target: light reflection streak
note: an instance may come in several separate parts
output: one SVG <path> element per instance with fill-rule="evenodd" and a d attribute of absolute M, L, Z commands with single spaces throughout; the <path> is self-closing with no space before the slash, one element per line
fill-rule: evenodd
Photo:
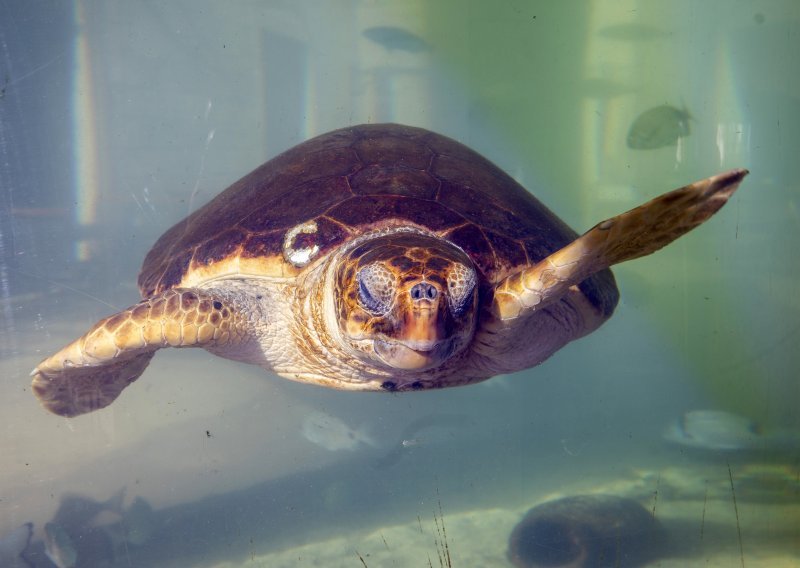
<path fill-rule="evenodd" d="M 96 222 L 99 190 L 96 130 L 94 115 L 94 101 L 89 40 L 87 34 L 84 7 L 82 0 L 76 0 L 74 17 L 77 31 L 74 47 L 74 57 L 72 107 L 74 146 L 74 173 L 75 221 L 79 228 L 90 226 Z M 92 242 L 82 237 L 75 242 L 75 258 L 79 261 L 88 261 L 92 253 Z"/>

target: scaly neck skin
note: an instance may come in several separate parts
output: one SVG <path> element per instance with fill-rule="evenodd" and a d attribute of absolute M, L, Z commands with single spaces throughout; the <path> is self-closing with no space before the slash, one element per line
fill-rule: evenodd
<path fill-rule="evenodd" d="M 223 281 L 213 281 L 199 287 L 212 293 L 217 297 L 224 300 L 232 309 L 234 320 L 231 326 L 231 336 L 225 344 L 205 346 L 207 350 L 222 357 L 268 368 L 275 352 L 279 352 L 280 346 L 275 344 L 275 329 L 286 325 L 286 315 L 278 310 L 266 310 L 265 305 L 282 305 L 281 295 L 282 290 L 269 286 L 264 286 L 263 280 L 256 278 L 230 278 Z"/>
<path fill-rule="evenodd" d="M 342 382 L 345 384 L 330 384 L 329 386 L 370 390 L 378 388 L 381 383 L 391 377 L 393 373 L 391 369 L 381 369 L 365 362 L 365 355 L 361 353 L 343 338 L 339 327 L 334 298 L 336 291 L 334 286 L 338 255 L 334 254 L 321 265 L 304 276 L 312 280 L 309 286 L 299 285 L 299 289 L 305 288 L 310 290 L 300 301 L 298 312 L 298 329 L 310 322 L 310 329 L 301 337 L 304 344 L 300 349 L 308 349 L 309 357 L 317 360 L 319 367 L 315 370 L 321 375 L 330 377 L 332 383 Z"/>

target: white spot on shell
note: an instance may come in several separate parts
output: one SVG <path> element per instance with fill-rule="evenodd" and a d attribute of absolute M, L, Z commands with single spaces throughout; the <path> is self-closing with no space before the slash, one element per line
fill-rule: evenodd
<path fill-rule="evenodd" d="M 309 247 L 296 248 L 294 245 L 295 239 L 302 234 L 314 234 L 319 230 L 315 221 L 309 221 L 309 222 L 298 225 L 290 229 L 285 235 L 283 245 L 283 254 L 285 259 L 296 267 L 302 267 L 308 264 L 320 250 L 319 246 L 315 244 Z"/>

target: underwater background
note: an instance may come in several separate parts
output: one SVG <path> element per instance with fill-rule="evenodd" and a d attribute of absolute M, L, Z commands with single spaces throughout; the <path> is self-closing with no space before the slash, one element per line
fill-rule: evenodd
<path fill-rule="evenodd" d="M 511 566 L 509 536 L 529 508 L 552 499 L 587 494 L 610 494 L 635 500 L 671 533 L 670 545 L 615 565 L 793 566 L 800 555 L 800 292 L 800 72 L 800 5 L 795 0 L 612 2 L 314 0 L 188 1 L 0 1 L 0 566 Z M 30 369 L 101 318 L 139 300 L 135 281 L 145 253 L 165 230 L 262 162 L 315 134 L 364 122 L 395 122 L 428 128 L 468 145 L 504 169 L 578 232 L 673 188 L 739 166 L 752 171 L 728 205 L 707 224 L 656 254 L 614 268 L 622 298 L 614 317 L 595 333 L 569 345 L 537 368 L 468 387 L 399 395 L 337 392 L 282 380 L 258 368 L 220 359 L 200 350 L 162 350 L 142 377 L 109 408 L 70 420 L 47 413 L 30 393 Z M 631 548 L 650 546 L 633 534 Z"/>

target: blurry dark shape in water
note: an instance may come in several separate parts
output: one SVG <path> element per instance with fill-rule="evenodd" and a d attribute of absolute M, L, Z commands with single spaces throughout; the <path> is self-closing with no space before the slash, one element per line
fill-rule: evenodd
<path fill-rule="evenodd" d="M 579 495 L 546 502 L 532 508 L 514 528 L 509 540 L 508 558 L 517 568 L 561 567 L 582 568 L 608 566 L 632 568 L 643 565 L 665 555 L 667 542 L 666 534 L 660 522 L 637 501 L 609 495 Z"/>
<path fill-rule="evenodd" d="M 355 429 L 337 417 L 322 411 L 313 411 L 304 418 L 301 427 L 301 433 L 309 441 L 329 451 L 355 451 L 366 446 L 378 447 L 377 443 L 364 425 Z"/>
<path fill-rule="evenodd" d="M 127 510 L 123 510 L 124 489 L 103 502 L 79 495 L 67 495 L 62 498 L 59 508 L 53 518 L 44 528 L 44 554 L 59 568 L 112 566 L 128 552 L 130 546 L 138 546 L 149 540 L 157 529 L 156 516 L 151 506 L 142 497 L 137 497 Z"/>
<path fill-rule="evenodd" d="M 690 114 L 685 108 L 681 110 L 669 105 L 660 105 L 644 112 L 635 119 L 630 128 L 627 138 L 627 146 L 632 149 L 647 150 L 676 145 L 679 138 L 688 136 L 690 132 L 689 124 Z"/>
<path fill-rule="evenodd" d="M 619 24 L 603 27 L 597 33 L 601 36 L 610 39 L 633 42 L 641 42 L 654 40 L 669 37 L 671 33 L 656 27 L 644 24 L 625 23 L 627 24 Z"/>
<path fill-rule="evenodd" d="M 664 440 L 688 447 L 713 451 L 767 451 L 796 448 L 800 447 L 800 432 L 781 429 L 766 430 L 759 424 L 746 417 L 721 410 L 694 410 L 686 412 L 678 419 L 668 426 L 664 432 Z"/>
<path fill-rule="evenodd" d="M 0 567 L 7 568 L 26 568 L 34 566 L 24 556 L 25 551 L 29 547 L 34 524 L 28 522 L 4 535 L 0 540 Z"/>
<path fill-rule="evenodd" d="M 760 24 L 764 23 L 765 19 L 765 17 L 763 13 L 758 13 L 754 14 L 753 19 L 756 24 Z"/>
<path fill-rule="evenodd" d="M 63 527 L 59 524 L 50 522 L 44 525 L 45 554 L 57 568 L 72 568 L 76 566 L 78 556 L 74 541 Z"/>
<path fill-rule="evenodd" d="M 62 497 L 57 511 L 51 522 L 64 527 L 77 527 L 94 526 L 95 522 L 100 514 L 107 511 L 121 515 L 125 491 L 122 489 L 107 500 L 101 502 L 85 496 L 74 494 L 68 494 Z"/>
<path fill-rule="evenodd" d="M 431 50 L 431 46 L 417 35 L 402 28 L 391 26 L 377 26 L 365 29 L 362 33 L 366 38 L 380 45 L 390 51 L 397 50 L 412 53 L 418 53 Z"/>
<path fill-rule="evenodd" d="M 44 528 L 45 555 L 59 568 L 72 568 L 80 561 L 80 566 L 100 566 L 112 562 L 114 558 L 112 537 L 104 525 L 118 523 L 122 518 L 122 504 L 124 497 L 124 488 L 105 501 L 98 501 L 82 495 L 69 494 L 62 497 L 57 511 L 53 518 Z"/>
<path fill-rule="evenodd" d="M 147 542 L 156 532 L 158 525 L 157 517 L 151 505 L 143 497 L 136 497 L 130 506 L 123 513 L 123 537 L 126 542 L 133 545 L 139 546 Z"/>
<path fill-rule="evenodd" d="M 424 416 L 409 423 L 401 432 L 398 440 L 385 455 L 375 462 L 374 467 L 382 469 L 395 465 L 404 455 L 411 452 L 417 447 L 426 443 L 426 436 L 419 436 L 420 432 L 433 428 L 460 428 L 474 424 L 473 420 L 466 414 L 432 414 Z"/>

